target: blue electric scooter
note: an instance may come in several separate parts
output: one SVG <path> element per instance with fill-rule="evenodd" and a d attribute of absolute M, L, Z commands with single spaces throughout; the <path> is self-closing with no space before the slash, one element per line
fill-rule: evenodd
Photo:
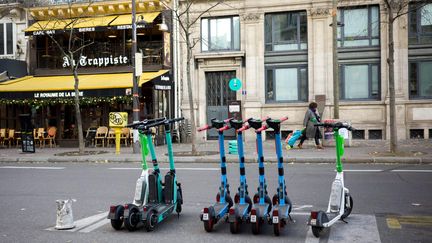
<path fill-rule="evenodd" d="M 148 186 L 149 182 L 149 178 L 154 174 L 158 174 L 159 170 L 151 138 L 151 133 L 149 129 L 146 130 L 146 127 L 151 124 L 157 122 L 163 121 L 167 118 L 163 117 L 165 118 L 160 118 L 148 120 L 144 120 L 127 126 L 139 130 L 139 137 L 141 146 L 142 162 L 142 171 L 140 176 L 137 180 L 136 185 L 134 198 L 133 202 L 128 205 L 132 205 L 130 206 L 140 207 L 148 203 L 149 188 Z M 114 229 L 119 230 L 121 229 L 124 221 L 124 205 L 112 205 L 107 218 L 110 219 L 111 224 Z M 154 169 L 153 173 L 149 173 L 147 164 L 146 157 L 149 151 L 149 147 L 152 157 Z M 129 224 L 125 224 L 125 227 L 130 230 L 132 230 Z M 147 138 L 145 135 L 147 132 Z M 149 132 L 150 134 L 150 139 L 149 136 Z"/>
<path fill-rule="evenodd" d="M 245 163 L 242 132 L 241 128 L 243 127 L 243 121 L 239 120 L 230 120 L 230 126 L 236 130 L 237 136 L 238 156 L 239 160 L 240 178 L 240 184 L 238 188 L 238 193 L 236 193 L 234 200 L 235 204 L 234 207 L 229 210 L 229 215 L 230 231 L 234 234 L 239 232 L 239 228 L 241 222 L 246 222 L 249 218 L 250 211 L 252 207 L 252 202 L 248 194 L 248 187 L 246 179 Z"/>
<path fill-rule="evenodd" d="M 283 161 L 281 139 L 280 123 L 288 119 L 288 117 L 284 117 L 280 119 L 272 119 L 270 118 L 266 119 L 266 124 L 256 131 L 261 132 L 271 127 L 274 131 L 276 152 L 278 163 L 278 182 L 277 193 L 274 195 L 272 200 L 273 204 L 272 218 L 271 221 L 273 225 L 275 235 L 279 237 L 281 227 L 287 224 L 288 219 L 291 219 L 290 214 L 292 208 L 292 204 L 287 194 L 286 189 L 286 185 L 284 175 Z"/>
<path fill-rule="evenodd" d="M 269 221 L 271 209 L 272 209 L 272 201 L 268 195 L 266 179 L 265 180 L 264 159 L 263 151 L 262 136 L 261 131 L 257 131 L 262 127 L 262 120 L 250 118 L 248 121 L 248 125 L 244 126 L 241 130 L 245 130 L 251 127 L 256 130 L 256 145 L 258 157 L 259 177 L 259 185 L 257 189 L 257 193 L 253 196 L 253 206 L 251 210 L 250 217 L 251 228 L 253 234 L 259 234 L 261 229 L 262 224 Z"/>
<path fill-rule="evenodd" d="M 203 131 L 208 130 L 213 128 L 218 130 L 218 138 L 220 158 L 221 176 L 221 183 L 219 187 L 219 191 L 216 197 L 216 202 L 214 205 L 204 208 L 200 216 L 201 221 L 203 221 L 204 225 L 204 229 L 208 232 L 212 231 L 214 226 L 218 221 L 226 216 L 233 203 L 230 193 L 229 186 L 226 173 L 226 160 L 224 144 L 224 131 L 231 128 L 226 124 L 229 120 L 222 121 L 215 118 L 211 120 L 211 125 L 206 125 L 203 127 L 198 129 L 199 132 Z"/>

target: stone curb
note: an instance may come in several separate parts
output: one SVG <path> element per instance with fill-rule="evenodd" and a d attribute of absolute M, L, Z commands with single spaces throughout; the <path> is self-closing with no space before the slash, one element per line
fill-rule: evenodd
<path fill-rule="evenodd" d="M 42 158 L 0 158 L 0 163 L 13 163 L 17 162 L 26 163 L 42 162 L 57 163 L 63 163 L 67 162 L 78 163 L 140 163 L 140 159 L 130 158 L 83 158 L 68 156 L 70 157 L 64 157 L 52 156 L 54 157 Z M 401 164 L 432 164 L 432 158 L 428 157 L 424 158 L 420 157 L 358 157 L 354 158 L 343 158 L 342 162 L 346 164 L 384 164 L 388 163 Z M 335 158 L 330 157 L 326 158 L 310 157 L 311 158 L 299 157 L 291 157 L 289 158 L 284 158 L 284 162 L 291 163 L 303 163 L 318 164 L 323 163 L 327 164 L 335 162 Z M 203 157 L 178 157 L 174 159 L 176 163 L 220 163 L 220 159 L 211 157 L 207 158 Z M 277 163 L 277 159 L 275 157 L 265 158 L 265 163 Z M 257 158 L 245 158 L 245 163 L 257 163 Z M 168 158 L 164 156 L 164 157 L 158 159 L 158 162 L 163 163 L 169 163 Z M 229 159 L 226 163 L 238 163 L 238 161 Z"/>

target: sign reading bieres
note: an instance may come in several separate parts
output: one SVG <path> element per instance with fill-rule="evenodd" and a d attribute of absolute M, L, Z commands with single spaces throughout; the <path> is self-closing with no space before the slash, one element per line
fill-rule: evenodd
<path fill-rule="evenodd" d="M 86 56 L 81 56 L 79 61 L 79 65 L 83 67 L 89 66 L 100 67 L 105 67 L 111 65 L 124 65 L 128 64 L 129 60 L 128 57 L 124 56 L 121 55 L 117 57 L 113 57 L 111 54 L 109 57 L 89 58 Z M 71 64 L 69 58 L 65 57 L 63 57 L 63 65 L 61 65 L 65 68 L 70 66 Z M 73 60 L 74 65 L 76 64 L 75 60 Z"/>

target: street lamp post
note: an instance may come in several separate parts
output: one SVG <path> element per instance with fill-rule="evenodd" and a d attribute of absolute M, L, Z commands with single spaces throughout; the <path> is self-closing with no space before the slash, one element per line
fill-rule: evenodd
<path fill-rule="evenodd" d="M 136 65 L 135 55 L 137 51 L 136 32 L 136 7 L 135 0 L 132 0 L 132 55 L 131 55 L 133 71 L 133 93 L 132 91 L 133 97 L 133 123 L 135 123 L 139 121 L 139 101 L 138 86 L 136 69 L 135 65 Z M 133 153 L 139 153 L 140 150 L 138 140 L 139 142 L 138 135 L 138 130 L 134 130 L 133 133 Z"/>

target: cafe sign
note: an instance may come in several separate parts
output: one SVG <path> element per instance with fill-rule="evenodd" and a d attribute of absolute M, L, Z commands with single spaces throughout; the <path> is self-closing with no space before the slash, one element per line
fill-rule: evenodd
<path fill-rule="evenodd" d="M 75 97 L 75 91 L 67 91 L 65 92 L 42 92 L 34 93 L 34 98 L 60 98 Z M 79 93 L 79 96 L 83 96 L 83 92 L 81 90 Z"/>
<path fill-rule="evenodd" d="M 123 55 L 118 56 L 114 56 L 110 55 L 109 57 L 89 58 L 86 56 L 81 56 L 79 61 L 79 65 L 83 67 L 89 66 L 98 67 L 104 67 L 114 65 L 124 65 L 128 64 L 129 60 L 127 56 L 121 56 Z M 70 67 L 70 60 L 67 56 L 63 57 L 63 65 L 61 66 L 65 67 L 63 68 Z M 74 59 L 72 64 L 76 65 L 76 63 Z"/>

